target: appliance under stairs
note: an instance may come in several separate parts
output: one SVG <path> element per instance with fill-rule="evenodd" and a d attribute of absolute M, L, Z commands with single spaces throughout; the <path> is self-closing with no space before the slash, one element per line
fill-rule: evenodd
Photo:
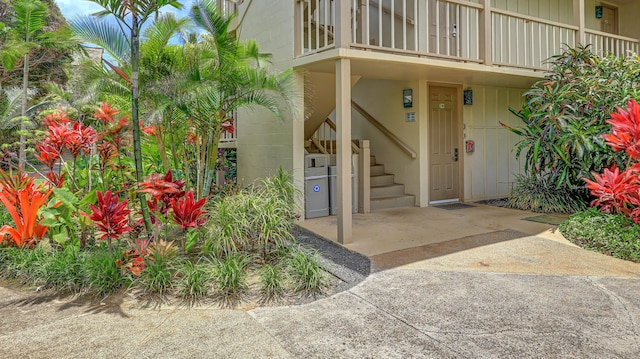
<path fill-rule="evenodd" d="M 402 184 L 395 183 L 393 174 L 386 173 L 384 165 L 376 163 L 375 156 L 371 156 L 370 179 L 370 207 L 372 211 L 384 209 L 406 207 L 411 207 L 415 206 L 415 195 L 410 195 L 405 193 L 405 186 Z"/>

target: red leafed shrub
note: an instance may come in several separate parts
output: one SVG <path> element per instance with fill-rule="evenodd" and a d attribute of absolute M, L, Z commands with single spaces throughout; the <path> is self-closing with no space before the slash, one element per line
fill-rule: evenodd
<path fill-rule="evenodd" d="M 640 106 L 635 100 L 630 99 L 627 110 L 618 107 L 618 113 L 612 113 L 608 123 L 612 125 L 612 130 L 610 134 L 603 134 L 603 138 L 614 151 L 625 151 L 634 164 L 621 171 L 614 165 L 609 169 L 605 169 L 602 175 L 593 173 L 594 180 L 586 179 L 587 187 L 596 199 L 591 202 L 591 206 L 596 206 L 606 213 L 624 214 L 636 223 L 640 223 Z"/>
<path fill-rule="evenodd" d="M 148 248 L 151 241 L 150 239 L 144 239 L 138 238 L 135 242 L 132 249 L 123 252 L 123 258 L 116 261 L 116 266 L 131 273 L 135 276 L 139 276 L 144 269 L 145 265 L 145 258 L 149 253 Z"/>
<path fill-rule="evenodd" d="M 0 228 L 0 242 L 4 240 L 5 236 L 9 236 L 9 240 L 17 247 L 21 247 L 35 244 L 35 242 L 43 237 L 48 229 L 48 227 L 41 224 L 41 220 L 38 215 L 39 210 L 47 200 L 51 194 L 51 190 L 44 192 L 36 189 L 32 179 L 28 177 L 25 183 L 25 177 L 20 173 L 11 180 L 7 180 L 6 175 L 2 173 L 3 180 L 0 183 L 0 202 L 2 202 L 11 216 L 15 226 L 6 225 Z"/>
<path fill-rule="evenodd" d="M 185 193 L 184 189 L 185 182 L 179 179 L 174 180 L 171 169 L 163 176 L 159 174 L 154 174 L 148 177 L 145 181 L 140 184 L 140 192 L 149 193 L 153 199 L 148 202 L 149 208 L 156 212 L 160 212 L 165 216 L 174 200 L 184 197 Z"/>
<path fill-rule="evenodd" d="M 92 211 L 91 214 L 81 213 L 95 222 L 99 229 L 103 234 L 100 238 L 101 240 L 108 239 L 109 243 L 113 239 L 117 239 L 123 234 L 133 230 L 128 224 L 128 216 L 131 211 L 127 207 L 128 199 L 118 203 L 118 197 L 109 190 L 103 194 L 97 190 L 98 205 L 89 205 Z"/>
<path fill-rule="evenodd" d="M 196 202 L 194 199 L 194 195 L 192 191 L 189 191 L 183 199 L 177 199 L 172 202 L 173 215 L 172 218 L 174 222 L 180 225 L 182 229 L 193 227 L 196 227 L 202 224 L 206 221 L 203 215 L 207 213 L 202 210 L 207 198 L 202 198 Z"/>

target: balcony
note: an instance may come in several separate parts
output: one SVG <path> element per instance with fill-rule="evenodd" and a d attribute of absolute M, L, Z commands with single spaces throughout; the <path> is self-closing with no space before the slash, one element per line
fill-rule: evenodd
<path fill-rule="evenodd" d="M 511 9 L 519 2 L 499 0 L 342 0 L 297 0 L 295 4 L 295 57 L 307 56 L 338 48 L 349 48 L 411 56 L 523 69 L 538 71 L 550 68 L 545 60 L 561 52 L 564 46 L 574 47 L 578 44 L 590 44 L 594 52 L 601 55 L 612 54 L 619 56 L 640 52 L 640 44 L 637 38 L 618 35 L 618 26 L 595 30 L 603 21 L 595 21 L 594 8 L 585 9 L 586 0 L 553 0 L 554 8 L 542 9 L 542 5 L 527 14 Z M 628 21 L 619 28 L 638 35 L 640 25 Z M 619 1 L 620 21 L 628 19 L 622 14 L 628 6 L 638 6 L 627 1 Z"/>

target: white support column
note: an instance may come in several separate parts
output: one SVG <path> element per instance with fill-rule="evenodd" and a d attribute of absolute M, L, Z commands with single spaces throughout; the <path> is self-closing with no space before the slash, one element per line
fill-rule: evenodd
<path fill-rule="evenodd" d="M 493 66 L 493 49 L 492 40 L 493 35 L 492 30 L 492 25 L 491 0 L 480 0 L 480 4 L 484 7 L 480 15 L 479 23 L 480 35 L 480 55 L 485 65 L 489 66 Z"/>
<path fill-rule="evenodd" d="M 578 26 L 578 30 L 576 33 L 576 47 L 579 45 L 585 45 L 586 41 L 585 30 L 585 7 L 584 0 L 573 0 L 573 19 L 574 25 Z"/>
<path fill-rule="evenodd" d="M 350 60 L 345 58 L 336 60 L 336 117 L 337 159 L 337 196 L 338 206 L 337 210 L 338 224 L 338 243 L 345 244 L 352 242 L 352 212 L 351 157 L 351 77 Z"/>
<path fill-rule="evenodd" d="M 370 213 L 370 176 L 371 156 L 369 140 L 359 140 L 359 146 L 360 150 L 358 163 L 359 167 L 358 204 L 358 212 L 365 214 Z"/>
<path fill-rule="evenodd" d="M 338 1 L 335 8 L 336 14 L 335 12 L 336 24 L 334 42 L 336 48 L 348 48 L 351 43 L 351 1 L 345 0 Z"/>

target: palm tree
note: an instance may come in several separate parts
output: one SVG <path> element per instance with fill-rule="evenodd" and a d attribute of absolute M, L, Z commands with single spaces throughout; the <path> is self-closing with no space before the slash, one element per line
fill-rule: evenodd
<path fill-rule="evenodd" d="M 130 84 L 131 94 L 131 115 L 133 134 L 133 148 L 136 177 L 137 182 L 142 182 L 143 175 L 139 118 L 139 100 L 140 94 L 139 81 L 140 59 L 140 30 L 150 17 L 157 14 L 161 8 L 168 5 L 178 9 L 183 7 L 178 1 L 160 0 L 90 0 L 101 6 L 104 10 L 94 14 L 99 17 L 111 15 L 115 18 L 123 34 L 126 28 L 129 34 L 126 39 L 129 45 L 130 53 L 129 57 L 131 69 L 131 75 L 129 79 L 123 71 L 113 66 L 111 67 L 126 81 Z M 138 191 L 138 196 L 147 232 L 151 235 L 152 229 L 148 207 L 144 193 Z"/>
<path fill-rule="evenodd" d="M 183 61 L 186 81 L 179 87 L 183 89 L 176 99 L 176 105 L 198 128 L 199 141 L 198 146 L 198 166 L 196 184 L 198 197 L 207 196 L 214 177 L 215 164 L 217 160 L 218 144 L 223 125 L 239 108 L 257 106 L 265 108 L 282 120 L 292 112 L 292 71 L 276 74 L 270 73 L 265 66 L 269 56 L 259 53 L 256 41 L 239 42 L 230 30 L 233 16 L 225 17 L 218 11 L 215 0 L 200 0 L 193 4 L 190 15 L 194 22 L 204 33 L 197 44 L 190 46 L 184 46 L 184 56 L 197 59 Z"/>
<path fill-rule="evenodd" d="M 44 29 L 47 24 L 48 6 L 39 0 L 18 0 L 13 7 L 13 22 L 1 52 L 2 62 L 6 70 L 11 71 L 19 61 L 23 61 L 21 108 L 21 117 L 27 117 L 30 59 L 30 51 L 42 47 L 69 47 L 73 45 L 68 32 L 63 29 L 53 32 L 45 32 Z M 20 130 L 19 165 L 24 166 L 26 159 L 26 140 L 24 122 L 22 120 Z"/>

